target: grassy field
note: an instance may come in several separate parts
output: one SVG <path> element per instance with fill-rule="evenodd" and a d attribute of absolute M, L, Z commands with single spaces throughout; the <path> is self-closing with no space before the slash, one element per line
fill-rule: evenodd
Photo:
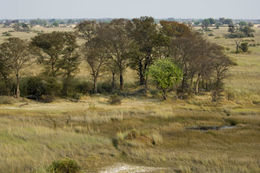
<path fill-rule="evenodd" d="M 35 172 L 42 173 L 46 172 L 46 168 L 52 161 L 66 157 L 76 160 L 81 166 L 83 172 L 100 172 L 104 167 L 108 167 L 117 163 L 126 163 L 132 165 L 164 168 L 160 170 L 150 170 L 145 172 L 164 173 L 180 172 L 184 173 L 197 172 L 255 173 L 260 172 L 260 63 L 260 47 L 249 47 L 250 53 L 244 54 L 234 54 L 235 45 L 234 40 L 224 38 L 227 28 L 222 28 L 213 31 L 214 36 L 207 36 L 209 40 L 216 42 L 228 48 L 226 52 L 238 64 L 230 70 L 228 78 L 225 82 L 226 92 L 232 95 L 232 99 L 226 99 L 219 103 L 212 103 L 209 95 L 196 96 L 186 101 L 171 98 L 163 102 L 159 99 L 151 96 L 140 96 L 124 97 L 120 105 L 109 105 L 109 96 L 84 96 L 80 101 L 76 103 L 63 99 L 58 99 L 54 102 L 44 104 L 25 99 L 15 100 L 10 104 L 0 104 L 0 172 L 6 173 L 21 172 Z M 203 126 L 230 126 L 231 128 L 219 130 L 193 130 L 192 127 L 200 127 Z M 81 65 L 81 71 L 77 77 L 84 79 L 89 79 L 86 63 Z M 12 33 L 12 35 L 28 39 L 35 33 Z M 255 28 L 256 32 L 255 43 L 260 43 L 260 28 Z M 32 68 L 26 70 L 24 74 L 37 74 L 39 70 Z M 134 72 L 128 69 L 126 76 L 134 82 Z M 0 28 L 0 35 L 7 29 Z M 6 37 L 0 36 L 1 42 Z M 59 28 L 47 30 L 59 30 Z"/>

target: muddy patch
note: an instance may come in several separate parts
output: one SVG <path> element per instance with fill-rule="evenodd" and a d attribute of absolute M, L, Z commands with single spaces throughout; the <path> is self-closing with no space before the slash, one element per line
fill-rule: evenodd
<path fill-rule="evenodd" d="M 118 163 L 114 165 L 111 165 L 113 166 L 103 168 L 99 173 L 146 173 L 157 172 L 161 170 L 165 170 L 165 168 L 148 167 L 144 166 L 140 166 L 130 165 L 122 163 Z"/>
<path fill-rule="evenodd" d="M 219 130 L 232 129 L 237 127 L 235 126 L 195 126 L 191 127 L 188 127 L 185 129 L 192 130 L 206 131 L 211 130 Z"/>

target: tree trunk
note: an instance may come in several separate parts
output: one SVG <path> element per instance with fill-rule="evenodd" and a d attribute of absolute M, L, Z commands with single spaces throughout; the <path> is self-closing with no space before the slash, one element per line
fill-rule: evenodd
<path fill-rule="evenodd" d="M 199 92 L 199 83 L 200 79 L 200 75 L 199 73 L 196 81 L 196 85 L 195 92 L 197 95 Z"/>
<path fill-rule="evenodd" d="M 139 62 L 139 70 L 138 68 L 139 74 L 139 81 L 140 79 L 139 83 L 140 85 L 144 85 L 145 83 L 145 77 L 143 71 L 143 66 L 141 62 Z"/>
<path fill-rule="evenodd" d="M 112 81 L 111 86 L 112 84 L 112 89 L 115 89 L 115 72 L 112 72 Z"/>
<path fill-rule="evenodd" d="M 122 91 L 124 88 L 124 82 L 123 77 L 123 73 L 120 69 L 120 90 Z"/>
<path fill-rule="evenodd" d="M 19 71 L 16 75 L 16 97 L 19 98 L 20 96 L 20 82 Z"/>
<path fill-rule="evenodd" d="M 95 76 L 93 76 L 93 92 L 94 94 L 97 93 L 97 77 Z"/>
<path fill-rule="evenodd" d="M 162 93 L 163 99 L 164 100 L 168 99 L 167 98 L 166 90 L 163 90 L 163 95 Z"/>

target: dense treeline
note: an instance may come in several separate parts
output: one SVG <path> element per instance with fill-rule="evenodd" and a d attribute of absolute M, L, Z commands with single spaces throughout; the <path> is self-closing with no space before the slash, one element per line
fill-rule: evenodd
<path fill-rule="evenodd" d="M 158 25 L 152 17 L 143 17 L 130 20 L 124 19 L 115 19 L 108 23 L 92 21 L 84 21 L 78 24 L 74 32 L 63 32 L 41 33 L 32 38 L 30 42 L 27 42 L 18 38 L 10 38 L 0 46 L 0 65 L 1 89 L 0 91 L 2 95 L 11 95 L 15 93 L 16 97 L 24 96 L 36 99 L 41 99 L 52 96 L 66 96 L 78 97 L 78 94 L 95 93 L 105 90 L 110 93 L 115 92 L 124 92 L 127 81 L 125 78 L 127 69 L 131 68 L 136 71 L 138 83 L 135 87 L 142 86 L 147 92 L 149 85 L 155 83 L 157 87 L 163 94 L 163 98 L 166 99 L 166 92 L 170 90 L 175 90 L 180 98 L 184 98 L 192 94 L 198 94 L 202 91 L 212 91 L 213 100 L 217 100 L 223 90 L 223 80 L 228 69 L 234 63 L 224 54 L 222 46 L 211 43 L 203 38 L 200 34 L 194 31 L 187 25 L 172 21 L 161 21 Z M 75 77 L 79 70 L 79 66 L 82 61 L 87 62 L 92 80 L 91 89 L 89 81 L 79 82 Z M 21 70 L 27 67 L 33 63 L 37 63 L 44 67 L 44 71 L 38 76 L 28 77 L 22 76 Z M 110 82 L 99 86 L 99 80 L 104 73 L 111 74 Z M 83 43 L 82 45 L 78 45 L 79 38 Z M 119 81 L 117 81 L 115 76 L 119 76 Z M 14 76 L 16 80 L 13 82 Z"/>

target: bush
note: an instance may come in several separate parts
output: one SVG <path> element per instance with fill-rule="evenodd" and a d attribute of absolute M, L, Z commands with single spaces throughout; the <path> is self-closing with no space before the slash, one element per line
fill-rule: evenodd
<path fill-rule="evenodd" d="M 41 101 L 47 103 L 51 102 L 54 100 L 55 96 L 59 95 L 61 92 L 62 86 L 55 78 L 51 78 L 47 77 L 48 78 L 36 76 L 38 77 L 30 77 L 22 79 L 21 84 L 21 95 L 27 97 L 27 98 L 36 100 Z"/>
<path fill-rule="evenodd" d="M 111 93 L 113 90 L 112 85 L 110 83 L 106 82 L 101 82 L 103 83 L 98 83 L 97 89 L 98 93 Z"/>
<path fill-rule="evenodd" d="M 52 173 L 79 173 L 81 169 L 77 162 L 71 159 L 67 158 L 64 159 L 56 161 L 53 161 L 51 165 L 47 168 L 47 172 Z"/>
<path fill-rule="evenodd" d="M 84 94 L 90 94 L 92 91 L 92 86 L 94 85 L 89 82 L 83 81 L 85 82 L 74 82 L 76 83 L 74 87 L 74 90 L 79 93 Z"/>
<path fill-rule="evenodd" d="M 17 101 L 13 98 L 9 96 L 0 96 L 0 104 L 12 104 L 16 102 Z"/>
<path fill-rule="evenodd" d="M 241 42 L 240 48 L 243 52 L 247 52 L 248 50 L 248 43 L 247 42 L 243 42 L 242 44 Z"/>
<path fill-rule="evenodd" d="M 46 95 L 46 86 L 40 77 L 29 77 L 23 80 L 21 87 L 21 92 L 22 96 L 25 96 L 29 98 L 38 100 L 40 99 L 42 95 Z"/>
<path fill-rule="evenodd" d="M 44 82 L 46 86 L 46 94 L 49 95 L 56 96 L 61 94 L 62 86 L 63 85 L 59 82 L 58 81 L 56 78 L 52 77 L 48 77 L 44 79 Z"/>
<path fill-rule="evenodd" d="M 116 95 L 112 95 L 109 100 L 109 103 L 112 105 L 120 105 L 122 100 L 122 98 L 120 96 Z"/>
<path fill-rule="evenodd" d="M 8 36 L 6 37 L 11 36 L 12 36 L 10 32 L 4 32 L 3 31 L 2 36 Z"/>

